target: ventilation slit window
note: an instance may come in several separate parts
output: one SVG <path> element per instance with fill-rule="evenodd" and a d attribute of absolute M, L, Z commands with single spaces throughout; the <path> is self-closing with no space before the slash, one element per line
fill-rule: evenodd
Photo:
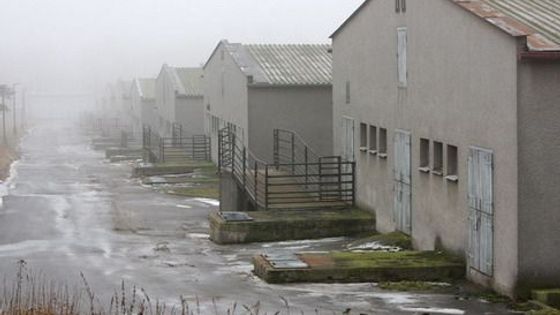
<path fill-rule="evenodd" d="M 443 143 L 439 142 L 434 142 L 433 153 L 433 162 L 432 173 L 435 175 L 439 175 L 439 176 L 443 175 Z"/>
<path fill-rule="evenodd" d="M 351 100 L 351 90 L 350 81 L 346 81 L 345 92 L 345 100 L 346 104 L 350 104 Z"/>
<path fill-rule="evenodd" d="M 360 151 L 363 152 L 367 152 L 368 138 L 368 125 L 364 123 L 361 123 L 360 126 Z"/>
<path fill-rule="evenodd" d="M 379 128 L 379 134 L 378 153 L 378 157 L 381 158 L 387 158 L 387 129 L 385 128 Z"/>
<path fill-rule="evenodd" d="M 369 125 L 369 153 L 372 154 L 377 154 L 377 128 L 374 126 Z"/>
<path fill-rule="evenodd" d="M 430 170 L 430 140 L 428 139 L 421 138 L 420 141 L 420 161 L 419 170 L 422 172 L 428 173 Z"/>
<path fill-rule="evenodd" d="M 457 146 L 451 145 L 447 145 L 447 166 L 446 179 L 450 181 L 454 181 L 454 182 L 458 181 L 458 150 Z"/>

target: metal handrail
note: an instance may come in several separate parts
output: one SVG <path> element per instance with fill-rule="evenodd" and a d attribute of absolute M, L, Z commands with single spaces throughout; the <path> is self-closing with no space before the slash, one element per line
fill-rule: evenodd
<path fill-rule="evenodd" d="M 338 205 L 350 202 L 355 205 L 355 162 L 344 161 L 338 156 L 332 157 L 328 156 L 320 157 L 306 145 L 304 141 L 293 132 L 278 129 L 274 131 L 275 163 L 269 163 L 257 157 L 247 149 L 230 128 L 227 127 L 219 130 L 219 173 L 228 170 L 257 208 L 266 210 L 275 206 L 305 204 L 308 208 L 313 202 L 317 205 L 333 204 Z M 286 153 L 280 143 L 290 143 L 290 151 Z M 302 162 L 296 151 L 304 150 L 304 158 Z M 289 141 L 283 140 L 283 135 L 289 135 Z M 284 161 L 283 157 L 288 157 L 290 164 Z"/>
<path fill-rule="evenodd" d="M 157 132 L 153 132 L 149 126 L 143 126 L 142 146 L 145 153 L 144 158 L 151 162 L 164 162 L 172 160 L 188 158 L 195 160 L 210 160 L 211 156 L 210 155 L 211 145 L 209 136 L 204 135 L 187 137 L 163 138 Z"/>
<path fill-rule="evenodd" d="M 297 140 L 305 147 L 308 148 L 308 152 L 314 156 L 319 157 L 319 154 L 316 153 L 315 150 L 312 149 L 311 146 L 306 143 L 306 142 L 297 132 L 290 130 L 278 128 L 276 128 L 275 131 L 282 132 L 294 135 Z"/>

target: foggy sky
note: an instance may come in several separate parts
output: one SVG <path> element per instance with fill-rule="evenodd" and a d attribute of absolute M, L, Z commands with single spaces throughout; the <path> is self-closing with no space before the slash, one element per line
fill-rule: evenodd
<path fill-rule="evenodd" d="M 197 66 L 204 63 L 220 39 L 227 39 L 233 42 L 256 43 L 329 43 L 328 37 L 364 0 L 0 0 L 0 83 L 23 82 L 30 91 L 37 93 L 90 93 L 110 81 L 135 77 L 155 77 L 163 63 L 179 66 Z"/>

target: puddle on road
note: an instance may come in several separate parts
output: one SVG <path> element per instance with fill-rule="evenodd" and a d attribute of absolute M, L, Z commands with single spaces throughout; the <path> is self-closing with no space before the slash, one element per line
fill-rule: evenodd
<path fill-rule="evenodd" d="M 434 314 L 451 315 L 461 315 L 465 314 L 465 311 L 457 309 L 437 308 L 413 308 L 401 307 L 400 310 L 408 312 L 414 312 L 414 314 Z"/>
<path fill-rule="evenodd" d="M 208 198 L 193 198 L 192 200 L 205 204 L 213 206 L 219 206 L 220 204 L 221 203 L 217 200 Z"/>

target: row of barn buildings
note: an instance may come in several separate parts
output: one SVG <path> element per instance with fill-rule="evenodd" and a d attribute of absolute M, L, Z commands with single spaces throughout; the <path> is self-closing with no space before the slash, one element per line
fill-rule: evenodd
<path fill-rule="evenodd" d="M 560 0 L 488 0 L 367 0 L 331 35 L 332 45 L 308 44 L 250 45 L 220 41 L 202 68 L 162 67 L 157 78 L 137 79 L 112 85 L 102 103 L 109 111 L 116 111 L 138 131 L 145 125 L 163 135 L 171 134 L 173 125 L 180 124 L 184 133 L 190 135 L 204 134 L 212 138 L 212 158 L 216 161 L 218 131 L 225 127 L 231 128 L 253 154 L 264 160 L 272 160 L 273 130 L 278 128 L 294 131 L 322 156 L 338 155 L 357 164 L 356 199 L 358 206 L 375 212 L 379 232 L 401 231 L 411 236 L 415 247 L 422 250 L 444 249 L 465 256 L 469 279 L 511 296 L 526 293 L 529 288 L 560 285 L 560 87 Z"/>

